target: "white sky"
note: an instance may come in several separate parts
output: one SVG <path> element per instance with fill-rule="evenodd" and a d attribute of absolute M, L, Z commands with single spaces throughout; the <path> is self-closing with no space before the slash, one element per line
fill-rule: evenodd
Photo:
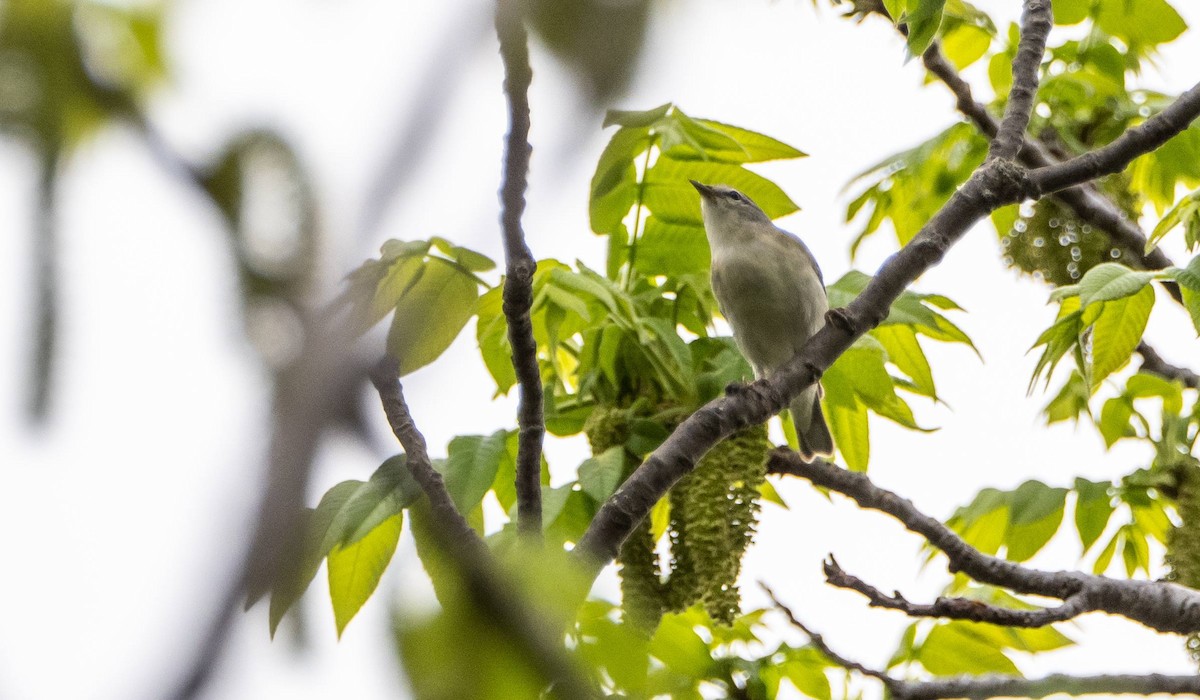
<path fill-rule="evenodd" d="M 75 155 L 61 185 L 61 224 L 65 303 L 54 419 L 45 431 L 31 434 L 23 419 L 32 159 L 9 141 L 0 141 L 0 210 L 11 234 L 0 237 L 0 318 L 11 331 L 0 340 L 0 431 L 0 531 L 6 532 L 8 570 L 0 580 L 0 697 L 27 699 L 152 697 L 177 675 L 245 543 L 268 423 L 264 373 L 241 335 L 236 286 L 218 216 L 193 192 L 164 173 L 131 132 L 106 130 Z M 364 199 L 438 47 L 468 12 L 491 12 L 480 0 L 413 5 L 382 0 L 195 0 L 179 2 L 169 22 L 173 82 L 154 99 L 152 115 L 177 149 L 195 158 L 208 156 L 239 128 L 268 124 L 289 137 L 317 177 L 325 224 L 333 240 L 330 277 L 339 276 L 389 238 L 442 236 L 501 258 L 495 199 L 506 118 L 494 39 L 487 33 L 456 80 L 448 78 L 449 108 L 414 179 L 369 241 L 357 233 Z M 956 118 L 947 91 L 923 84 L 918 64 L 904 64 L 898 36 L 877 20 L 857 27 L 804 0 L 666 1 L 657 6 L 639 79 L 617 106 L 639 110 L 673 100 L 689 113 L 759 130 L 808 151 L 811 158 L 763 167 L 804 209 L 780 224 L 804 237 L 832 281 L 849 268 L 844 183 L 859 170 L 942 129 Z M 927 346 L 947 408 L 916 404 L 919 421 L 943 430 L 924 436 L 873 421 L 872 476 L 941 518 L 986 485 L 1010 488 L 1030 477 L 1065 486 L 1075 475 L 1110 479 L 1149 459 L 1144 448 L 1124 445 L 1107 453 L 1091 428 L 1039 428 L 1045 397 L 1023 391 L 1036 358 L 1024 354 L 1052 314 L 1045 288 L 1002 269 L 991 227 L 982 226 L 920 282 L 920 290 L 946 293 L 970 311 L 954 318 L 977 343 L 986 364 L 961 347 Z M 922 601 L 946 582 L 938 562 L 916 582 L 918 541 L 892 520 L 818 497 L 803 482 L 782 483 L 791 512 L 767 506 L 745 580 L 765 579 L 835 646 L 869 664 L 886 661 L 906 621 L 897 613 L 868 610 L 860 597 L 824 586 L 819 561 L 833 551 L 847 570 Z M 376 595 L 337 643 L 322 575 L 304 602 L 312 646 L 297 654 L 285 638 L 269 643 L 263 605 L 242 618 L 208 698 L 403 697 L 388 638 L 387 599 L 418 607 L 430 599 L 410 545 L 404 541 Z M 526 227 L 535 255 L 600 264 L 604 246 L 586 227 L 587 182 L 607 135 L 584 113 L 562 68 L 535 46 L 532 100 L 534 149 Z M 436 454 L 454 434 L 487 432 L 514 425 L 513 401 L 489 402 L 490 385 L 468 330 L 440 361 L 405 381 L 414 414 Z M 1028 672 L 1191 671 L 1179 641 L 1094 615 L 1080 625 L 1088 645 L 1020 663 Z M 347 444 L 328 444 L 316 473 L 313 497 L 343 478 L 365 478 L 394 447 L 372 402 L 383 452 L 371 454 Z M 1196 358 L 1200 349 L 1175 305 L 1160 303 L 1148 334 L 1168 359 Z M 1199 78 L 1200 40 L 1193 32 L 1162 53 L 1162 72 L 1146 81 L 1178 92 Z M 583 452 L 582 440 L 549 443 L 556 483 L 569 479 Z M 1078 544 L 1063 537 L 1034 561 L 1044 567 L 1074 567 Z M 882 234 L 864 246 L 856 266 L 871 273 L 895 245 Z M 978 1 L 1002 23 L 1019 12 L 1018 0 Z M 1200 7 L 1175 2 L 1192 24 L 1200 23 Z M 748 584 L 747 604 L 763 603 Z"/>

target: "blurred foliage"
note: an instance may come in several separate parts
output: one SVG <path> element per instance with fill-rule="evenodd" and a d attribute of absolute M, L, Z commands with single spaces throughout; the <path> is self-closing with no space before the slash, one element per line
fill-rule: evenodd
<path fill-rule="evenodd" d="M 653 0 L 623 0 L 619 3 L 608 0 L 577 0 L 573 2 L 561 2 L 557 0 L 526 0 L 527 10 L 530 26 L 550 50 L 579 74 L 580 80 L 594 102 L 601 105 L 625 90 L 633 76 L 643 45 Z"/>

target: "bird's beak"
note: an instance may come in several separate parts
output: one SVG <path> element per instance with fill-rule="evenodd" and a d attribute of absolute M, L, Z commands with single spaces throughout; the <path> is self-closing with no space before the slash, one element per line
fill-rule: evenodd
<path fill-rule="evenodd" d="M 692 185 L 700 194 L 702 198 L 707 199 L 712 197 L 714 190 L 714 188 L 694 180 L 688 180 Z"/>

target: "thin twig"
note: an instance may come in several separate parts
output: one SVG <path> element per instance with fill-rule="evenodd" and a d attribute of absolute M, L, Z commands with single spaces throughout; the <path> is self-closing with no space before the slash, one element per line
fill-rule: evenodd
<path fill-rule="evenodd" d="M 766 593 L 775 607 L 785 614 L 791 624 L 808 636 L 814 646 L 829 659 L 839 666 L 879 680 L 894 694 L 905 682 L 894 678 L 882 671 L 867 667 L 860 663 L 849 659 L 839 654 L 829 647 L 822 635 L 813 631 L 802 622 L 791 608 L 782 602 L 771 588 L 764 581 L 759 581 L 759 585 Z"/>
<path fill-rule="evenodd" d="M 898 591 L 889 596 L 859 578 L 844 571 L 831 554 L 824 565 L 825 580 L 833 586 L 858 592 L 867 598 L 870 606 L 901 611 L 910 617 L 931 617 L 984 622 L 1011 627 L 1036 628 L 1071 619 L 1090 611 L 1084 597 L 1070 597 L 1060 606 L 1030 610 L 1017 610 L 990 605 L 981 601 L 964 598 L 940 597 L 932 604 L 919 604 L 910 602 Z"/>
<path fill-rule="evenodd" d="M 495 20 L 505 72 L 505 91 L 509 105 L 510 125 L 506 143 L 503 185 L 501 191 L 503 209 L 502 218 L 507 266 L 503 292 L 503 309 L 506 317 L 515 373 L 520 387 L 518 414 L 519 437 L 515 484 L 517 499 L 519 530 L 528 537 L 540 538 L 542 526 L 541 473 L 541 454 L 544 436 L 543 395 L 530 314 L 532 303 L 532 280 L 537 264 L 525 241 L 521 223 L 531 148 L 528 141 L 530 118 L 528 91 L 532 77 L 521 3 L 516 0 L 497 0 Z"/>

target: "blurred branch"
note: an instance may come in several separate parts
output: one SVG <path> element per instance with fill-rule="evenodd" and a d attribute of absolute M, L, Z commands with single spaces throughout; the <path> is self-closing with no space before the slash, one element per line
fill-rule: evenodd
<path fill-rule="evenodd" d="M 61 151 L 60 139 L 55 135 L 38 143 L 39 171 L 36 208 L 34 212 L 33 271 L 35 319 L 30 354 L 30 363 L 32 368 L 26 416 L 36 425 L 44 423 L 48 415 L 54 379 L 55 362 L 57 354 L 60 286 L 57 209 L 57 190 Z"/>
<path fill-rule="evenodd" d="M 169 696 L 178 700 L 189 700 L 198 696 L 216 667 L 236 619 L 235 614 L 242 600 L 255 601 L 273 588 L 278 581 L 289 580 L 302 559 L 303 536 L 303 507 L 314 458 L 325 428 L 337 417 L 342 388 L 361 375 L 361 364 L 346 354 L 351 345 L 341 333 L 329 328 L 317 328 L 308 334 L 305 346 L 295 362 L 283 370 L 275 384 L 272 431 L 267 462 L 267 479 L 258 511 L 252 541 L 185 675 L 177 690 Z"/>
<path fill-rule="evenodd" d="M 1015 159 L 1024 141 L 1024 135 L 1029 123 L 1038 84 L 1038 75 L 1045 49 L 1046 43 L 1053 21 L 1049 0 L 1025 0 L 1021 22 L 1020 39 L 1017 53 L 1012 63 L 1012 84 L 1004 115 L 989 150 L 988 159 Z"/>
<path fill-rule="evenodd" d="M 521 3 L 516 0 L 497 0 L 495 20 L 505 72 L 505 91 L 509 107 L 509 131 L 506 141 L 503 182 L 501 189 L 503 234 L 507 266 L 503 292 L 503 309 L 506 317 L 513 364 L 520 388 L 520 398 L 518 411 L 519 437 L 515 484 L 517 498 L 519 530 L 527 536 L 540 538 L 542 529 L 541 458 L 545 430 L 541 380 L 530 314 L 533 299 L 532 282 L 537 263 L 526 243 L 521 224 L 531 149 L 528 139 L 530 116 L 528 93 L 532 75 Z"/>
<path fill-rule="evenodd" d="M 1142 362 L 1139 369 L 1169 379 L 1179 381 L 1189 388 L 1200 389 L 1200 375 L 1187 368 L 1176 366 L 1167 362 L 1155 351 L 1153 347 L 1143 341 L 1137 346 L 1136 351 L 1142 356 Z"/>
<path fill-rule="evenodd" d="M 806 465 L 795 452 L 779 448 L 770 455 L 767 469 L 771 473 L 785 473 L 807 478 L 812 484 L 847 495 L 861 507 L 886 512 L 948 556 L 950 572 L 961 572 L 980 582 L 1003 587 L 1022 593 L 1039 595 L 1066 601 L 1070 611 L 1076 614 L 1097 611 L 1125 617 L 1162 632 L 1187 633 L 1200 631 L 1200 592 L 1171 583 L 1156 581 L 1124 580 L 1067 571 L 1049 572 L 1030 568 L 979 552 L 939 521 L 921 512 L 909 501 L 892 492 L 875 486 L 865 474 L 851 472 L 820 460 Z"/>
<path fill-rule="evenodd" d="M 823 566 L 827 582 L 833 586 L 856 591 L 865 596 L 871 606 L 901 611 L 910 617 L 932 617 L 983 622 L 1012 627 L 1035 628 L 1071 619 L 1089 611 L 1084 597 L 1068 597 L 1063 605 L 1057 607 L 1032 610 L 1017 610 L 992 606 L 981 601 L 962 598 L 939 597 L 933 604 L 918 604 L 910 602 L 897 591 L 890 596 L 884 594 L 876 588 L 843 570 L 831 554 Z"/>

